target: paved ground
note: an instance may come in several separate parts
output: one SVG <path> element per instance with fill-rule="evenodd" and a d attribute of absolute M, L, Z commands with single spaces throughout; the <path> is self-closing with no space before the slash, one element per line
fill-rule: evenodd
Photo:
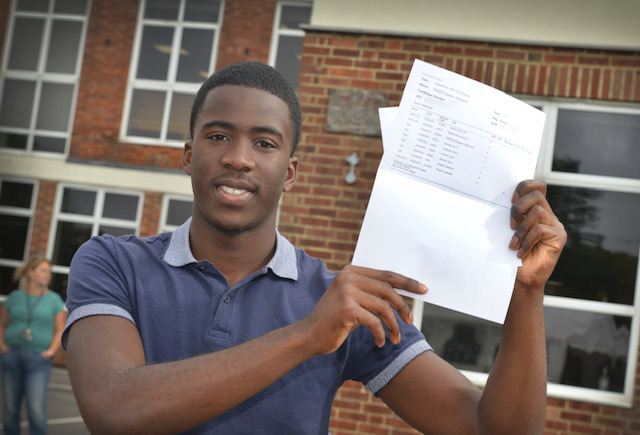
<path fill-rule="evenodd" d="M 66 368 L 57 367 L 53 367 L 47 400 L 48 430 L 48 435 L 83 435 L 89 433 L 81 417 L 72 392 Z M 23 406 L 21 417 L 21 435 L 28 435 L 28 423 L 26 411 Z M 0 394 L 0 413 L 1 415 L 3 402 L 2 394 Z M 2 422 L 0 418 L 0 430 L 2 427 Z"/>

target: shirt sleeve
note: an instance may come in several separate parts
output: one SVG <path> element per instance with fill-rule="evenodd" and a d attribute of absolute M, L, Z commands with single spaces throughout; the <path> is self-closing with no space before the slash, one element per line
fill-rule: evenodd
<path fill-rule="evenodd" d="M 376 347 L 372 332 L 362 325 L 353 332 L 349 344 L 349 357 L 345 372 L 345 380 L 350 379 L 361 382 L 375 395 L 398 373 L 417 356 L 432 349 L 425 339 L 422 333 L 413 325 L 407 325 L 396 314 L 401 330 L 401 342 L 396 346 L 388 340 L 388 331 L 385 345 L 381 348 Z"/>
<path fill-rule="evenodd" d="M 74 256 L 70 267 L 66 306 L 68 310 L 68 315 L 62 338 L 62 344 L 66 351 L 66 342 L 69 329 L 76 321 L 85 317 L 96 315 L 112 315 L 126 318 L 135 324 L 129 292 L 128 280 L 120 265 L 115 237 L 105 235 L 101 237 L 94 237 L 81 246 Z"/>

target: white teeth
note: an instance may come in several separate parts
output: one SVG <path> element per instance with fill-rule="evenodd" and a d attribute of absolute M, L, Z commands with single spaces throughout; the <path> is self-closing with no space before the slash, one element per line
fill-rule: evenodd
<path fill-rule="evenodd" d="M 234 188 L 226 186 L 221 186 L 221 189 L 226 193 L 232 195 L 240 195 L 246 192 L 248 192 L 244 189 Z"/>

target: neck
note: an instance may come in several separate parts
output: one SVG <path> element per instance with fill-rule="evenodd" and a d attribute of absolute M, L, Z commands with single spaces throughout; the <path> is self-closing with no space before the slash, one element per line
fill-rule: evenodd
<path fill-rule="evenodd" d="M 197 224 L 192 221 L 189 238 L 192 253 L 198 261 L 207 260 L 214 264 L 219 271 L 224 275 L 230 287 L 234 285 L 248 275 L 264 267 L 270 260 L 274 254 L 276 245 L 275 226 L 234 234 L 227 233 L 207 227 L 204 231 Z"/>
<path fill-rule="evenodd" d="M 30 295 L 38 296 L 43 294 L 47 291 L 47 287 L 41 285 L 30 283 L 25 287 L 25 292 Z"/>

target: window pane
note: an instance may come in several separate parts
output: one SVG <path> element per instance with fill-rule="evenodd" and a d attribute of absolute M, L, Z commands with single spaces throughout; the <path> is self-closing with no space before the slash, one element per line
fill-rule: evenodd
<path fill-rule="evenodd" d="M 56 0 L 55 3 L 54 12 L 59 13 L 81 15 L 85 15 L 87 11 L 87 0 Z"/>
<path fill-rule="evenodd" d="M 20 11 L 39 12 L 48 12 L 50 0 L 18 0 L 16 7 L 16 10 Z"/>
<path fill-rule="evenodd" d="M 560 109 L 558 113 L 558 118 L 554 154 L 554 159 L 552 169 L 556 171 L 631 178 L 640 179 L 640 115 Z"/>
<path fill-rule="evenodd" d="M 61 153 L 65 152 L 66 143 L 66 139 L 62 138 L 58 138 L 41 136 L 36 136 L 34 139 L 33 151 L 37 151 L 48 152 Z"/>
<path fill-rule="evenodd" d="M 143 32 L 140 50 L 139 62 L 136 77 L 140 79 L 167 80 L 169 63 L 172 46 L 174 28 L 167 27 L 145 26 Z"/>
<path fill-rule="evenodd" d="M 3 181 L 0 185 L 0 205 L 21 208 L 30 209 L 31 205 L 34 186 L 31 184 L 7 181 Z"/>
<path fill-rule="evenodd" d="M 216 23 L 218 22 L 220 6 L 220 1 L 206 0 L 187 0 L 184 18 L 187 21 L 194 21 L 212 23 Z"/>
<path fill-rule="evenodd" d="M 49 72 L 75 74 L 82 28 L 82 23 L 78 21 L 72 21 L 54 20 L 52 24 L 52 28 L 47 57 L 46 71 Z"/>
<path fill-rule="evenodd" d="M 92 216 L 94 213 L 94 209 L 96 198 L 96 193 L 97 192 L 70 188 L 65 188 L 64 190 L 61 208 L 61 212 L 88 216 Z"/>
<path fill-rule="evenodd" d="M 427 340 L 437 354 L 459 369 L 488 373 L 492 366 L 496 356 L 501 337 L 501 325 L 430 304 L 424 302 L 424 309 L 421 330 Z"/>
<path fill-rule="evenodd" d="M 35 82 L 22 80 L 6 79 L 4 83 L 4 90 L 0 107 L 0 125 L 22 128 L 30 128 L 31 113 L 33 106 L 35 87 Z"/>
<path fill-rule="evenodd" d="M 14 23 L 13 36 L 11 41 L 11 45 L 8 64 L 8 69 L 13 70 L 18 70 L 37 71 L 44 24 L 44 19 L 34 18 L 16 17 Z"/>
<path fill-rule="evenodd" d="M 167 135 L 167 139 L 184 141 L 190 138 L 189 124 L 190 120 L 190 113 L 194 98 L 194 94 L 187 94 L 175 93 L 173 96 L 169 123 Z"/>
<path fill-rule="evenodd" d="M 154 138 L 160 138 L 160 132 L 165 101 L 166 96 L 165 92 L 142 90 L 133 90 L 127 135 L 140 136 Z"/>
<path fill-rule="evenodd" d="M 630 343 L 630 318 L 620 317 L 604 314 L 577 311 L 551 307 L 545 307 L 545 324 L 548 353 L 548 381 L 552 382 L 589 388 L 622 392 L 624 388 L 625 375 Z"/>
<path fill-rule="evenodd" d="M 22 261 L 24 257 L 29 226 L 30 218 L 23 216 L 15 216 L 3 213 L 0 213 L 0 250 L 2 258 Z"/>
<path fill-rule="evenodd" d="M 568 241 L 546 288 L 547 294 L 633 305 L 634 301 L 634 293 L 640 245 L 640 227 L 637 220 L 640 215 L 640 195 L 635 194 L 556 186 L 549 186 L 547 195 L 549 202 L 558 218 L 565 226 L 568 236 Z"/>
<path fill-rule="evenodd" d="M 64 132 L 68 131 L 73 93 L 73 85 L 67 84 L 44 82 L 42 85 L 41 97 L 38 112 L 38 116 L 36 128 L 46 130 L 50 130 Z"/>
<path fill-rule="evenodd" d="M 170 199 L 169 201 L 167 213 L 166 224 L 169 225 L 178 226 L 185 222 L 192 214 L 193 201 L 189 200 Z"/>
<path fill-rule="evenodd" d="M 145 7 L 144 18 L 157 19 L 176 20 L 178 17 L 178 11 L 180 4 L 180 2 L 173 0 L 147 0 Z"/>
<path fill-rule="evenodd" d="M 8 295 L 11 291 L 15 290 L 16 285 L 13 281 L 13 274 L 16 269 L 12 267 L 0 266 L 0 294 L 4 295 Z"/>
<path fill-rule="evenodd" d="M 67 298 L 68 274 L 58 273 L 52 273 L 52 278 L 51 282 L 49 286 L 50 289 L 56 292 L 61 296 L 65 302 Z"/>
<path fill-rule="evenodd" d="M 275 68 L 287 79 L 294 89 L 297 88 L 301 60 L 301 56 L 304 39 L 305 38 L 292 36 L 280 36 L 278 44 L 278 50 Z"/>
<path fill-rule="evenodd" d="M 118 226 L 101 225 L 99 229 L 99 235 L 109 234 L 115 237 L 126 235 L 134 235 L 136 230 L 132 228 L 116 227 Z"/>
<path fill-rule="evenodd" d="M 138 205 L 138 196 L 110 193 L 106 193 L 103 208 L 103 217 L 135 221 L 136 220 Z"/>
<path fill-rule="evenodd" d="M 176 80 L 182 82 L 200 83 L 208 77 L 208 74 L 212 51 L 213 39 L 214 31 L 207 29 L 184 29 L 182 39 L 182 47 L 180 51 L 180 56 Z"/>
<path fill-rule="evenodd" d="M 52 260 L 55 265 L 70 266 L 71 261 L 73 256 L 79 247 L 91 237 L 92 233 L 92 224 L 65 222 L 58 222 L 53 251 Z"/>
<path fill-rule="evenodd" d="M 288 6 L 284 5 L 281 11 L 280 25 L 280 29 L 299 29 L 301 24 L 308 24 L 310 21 L 311 13 L 312 9 L 310 7 Z"/>
<path fill-rule="evenodd" d="M 27 143 L 28 137 L 25 135 L 16 134 L 8 133 L 0 133 L 0 148 L 4 148 L 19 149 L 25 150 L 27 147 Z"/>

